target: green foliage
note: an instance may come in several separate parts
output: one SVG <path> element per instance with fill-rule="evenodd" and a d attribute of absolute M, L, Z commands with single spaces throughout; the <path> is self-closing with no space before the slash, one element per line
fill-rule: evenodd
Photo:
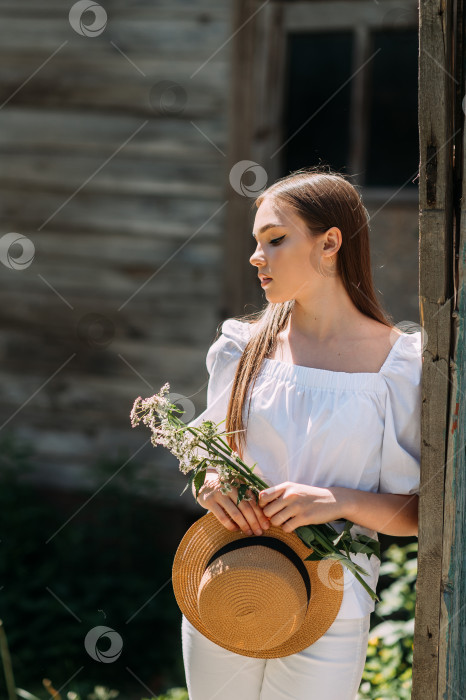
<path fill-rule="evenodd" d="M 189 700 L 188 694 L 186 688 L 173 688 L 167 692 L 168 693 L 163 695 L 157 696 L 156 700 Z M 150 699 L 144 698 L 141 700 L 148 700 Z"/>
<path fill-rule="evenodd" d="M 171 585 L 171 573 L 174 551 L 166 544 L 167 528 L 163 512 L 150 500 L 132 494 L 128 486 L 154 490 L 157 486 L 152 477 L 144 483 L 141 466 L 124 454 L 97 462 L 95 466 L 98 487 L 90 492 L 52 494 L 22 479 L 32 471 L 33 450 L 10 435 L 0 440 L 0 519 L 2 555 L 0 559 L 0 615 L 7 634 L 16 686 L 44 697 L 43 677 L 52 678 L 57 688 L 69 683 L 75 692 L 84 698 L 98 683 L 134 691 L 139 679 L 155 692 L 184 683 L 180 633 L 181 617 Z M 123 643 L 121 656 L 112 663 L 102 663 L 90 656 L 83 645 L 87 632 L 98 625 L 105 625 L 119 633 Z M 0 672 L 0 697 L 6 697 L 5 681 Z M 98 648 L 104 652 L 109 646 L 108 638 L 99 642 Z"/>
<path fill-rule="evenodd" d="M 393 581 L 380 594 L 381 600 L 374 612 L 374 617 L 380 617 L 384 621 L 372 627 L 370 631 L 366 662 L 359 691 L 358 700 L 409 700 L 411 696 L 415 601 L 416 596 L 415 587 L 417 572 L 417 558 L 418 544 L 416 540 L 402 547 L 392 544 L 386 551 L 380 569 L 380 577 L 385 576 Z"/>

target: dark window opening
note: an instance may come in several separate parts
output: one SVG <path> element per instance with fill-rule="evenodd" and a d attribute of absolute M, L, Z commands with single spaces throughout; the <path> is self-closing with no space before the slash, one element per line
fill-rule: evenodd
<path fill-rule="evenodd" d="M 351 61 L 353 37 L 351 32 L 328 32 L 316 34 L 288 34 L 286 67 L 283 142 L 290 140 L 281 151 L 284 173 L 303 167 L 316 164 L 322 161 L 340 169 L 346 166 L 349 143 L 349 114 L 351 94 L 351 82 L 341 87 L 351 77 Z"/>
<path fill-rule="evenodd" d="M 370 186 L 400 186 L 407 180 L 407 186 L 417 185 L 411 181 L 416 177 L 419 165 L 418 106 L 418 30 L 390 31 L 373 31 L 372 38 L 373 45 L 371 53 L 381 48 L 372 62 L 372 77 L 369 98 L 370 113 L 366 179 L 366 184 Z"/>
<path fill-rule="evenodd" d="M 284 146 L 280 151 L 283 175 L 299 168 L 324 163 L 339 171 L 353 174 L 350 170 L 350 104 L 355 83 L 352 77 L 355 70 L 353 63 L 353 32 L 290 33 L 287 38 L 287 52 L 285 72 L 283 139 Z M 418 116 L 418 28 L 377 30 L 372 32 L 369 56 L 380 49 L 362 70 L 367 71 L 365 83 L 367 92 L 362 103 L 367 113 L 353 117 L 362 119 L 367 126 L 366 149 L 359 175 L 361 185 L 377 187 L 417 187 L 416 177 L 419 165 Z"/>

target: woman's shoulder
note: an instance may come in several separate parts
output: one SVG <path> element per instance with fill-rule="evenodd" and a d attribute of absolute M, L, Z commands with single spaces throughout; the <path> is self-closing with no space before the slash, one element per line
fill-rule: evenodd
<path fill-rule="evenodd" d="M 423 335 L 421 330 L 410 332 L 398 332 L 398 329 L 393 329 L 393 334 L 391 337 L 392 347 L 380 372 L 388 381 L 403 383 L 407 382 L 416 386 L 420 384 L 422 371 L 423 353 Z"/>
<path fill-rule="evenodd" d="M 244 342 L 248 342 L 251 336 L 253 324 L 247 321 L 243 321 L 235 318 L 231 318 L 224 320 L 221 326 L 222 334 L 227 338 Z"/>
<path fill-rule="evenodd" d="M 206 360 L 209 371 L 213 366 L 216 359 L 223 363 L 236 359 L 242 354 L 246 345 L 250 338 L 250 326 L 253 325 L 234 318 L 225 319 L 221 324 L 221 331 L 217 338 L 212 344 L 209 349 Z"/>

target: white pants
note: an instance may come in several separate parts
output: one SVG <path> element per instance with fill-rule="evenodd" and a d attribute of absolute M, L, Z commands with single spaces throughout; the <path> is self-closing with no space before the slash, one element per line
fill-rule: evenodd
<path fill-rule="evenodd" d="M 264 659 L 248 657 L 226 650 L 205 637 L 182 615 L 181 631 L 183 656 L 189 700 L 356 700 L 365 664 L 370 624 L 370 613 L 366 617 L 355 619 L 336 619 L 324 635 L 302 651 L 282 658 Z"/>

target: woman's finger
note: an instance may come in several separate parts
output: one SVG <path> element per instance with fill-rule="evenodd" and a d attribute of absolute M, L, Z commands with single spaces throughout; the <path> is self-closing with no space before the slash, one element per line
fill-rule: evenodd
<path fill-rule="evenodd" d="M 250 501 L 242 500 L 238 507 L 242 509 L 252 529 L 254 530 L 255 534 L 261 534 L 261 529 L 267 529 L 271 526 L 269 520 L 260 507 L 256 502 L 254 494 L 248 490 L 247 495 L 252 497 Z"/>
<path fill-rule="evenodd" d="M 250 507 L 255 517 L 254 523 L 250 520 L 250 524 L 255 524 L 257 521 L 257 525 L 263 529 L 267 529 L 271 526 L 268 518 L 263 512 L 261 507 L 257 503 L 254 495 L 251 491 L 247 491 L 248 495 L 252 496 L 252 499 L 249 501 L 241 501 L 240 506 L 244 503 L 246 508 Z"/>
<path fill-rule="evenodd" d="M 230 531 L 236 531 L 240 529 L 236 522 L 234 522 L 225 510 L 217 503 L 212 503 L 209 509 L 215 516 L 224 527 Z"/>
<path fill-rule="evenodd" d="M 257 519 L 263 529 L 268 529 L 270 526 L 270 521 L 268 517 L 264 514 L 261 508 L 254 503 L 253 502 L 252 507 L 253 509 Z"/>
<path fill-rule="evenodd" d="M 202 499 L 204 507 L 213 512 L 217 518 L 228 530 L 233 531 L 240 529 L 247 534 L 254 534 L 258 535 L 262 534 L 263 529 L 267 529 L 270 525 L 266 516 L 262 513 L 262 509 L 256 504 L 254 499 L 250 501 L 243 500 L 237 505 L 238 492 L 235 487 L 227 494 L 222 494 L 219 487 L 219 482 L 217 478 L 214 481 L 203 489 Z"/>
<path fill-rule="evenodd" d="M 230 497 L 224 506 L 229 515 L 240 527 L 242 531 L 252 535 L 253 530 L 257 534 L 261 529 L 252 509 L 247 502 L 243 501 L 240 502 L 239 506 L 236 505 L 236 497 L 234 502 Z M 231 497 L 233 492 L 229 492 Z"/>

